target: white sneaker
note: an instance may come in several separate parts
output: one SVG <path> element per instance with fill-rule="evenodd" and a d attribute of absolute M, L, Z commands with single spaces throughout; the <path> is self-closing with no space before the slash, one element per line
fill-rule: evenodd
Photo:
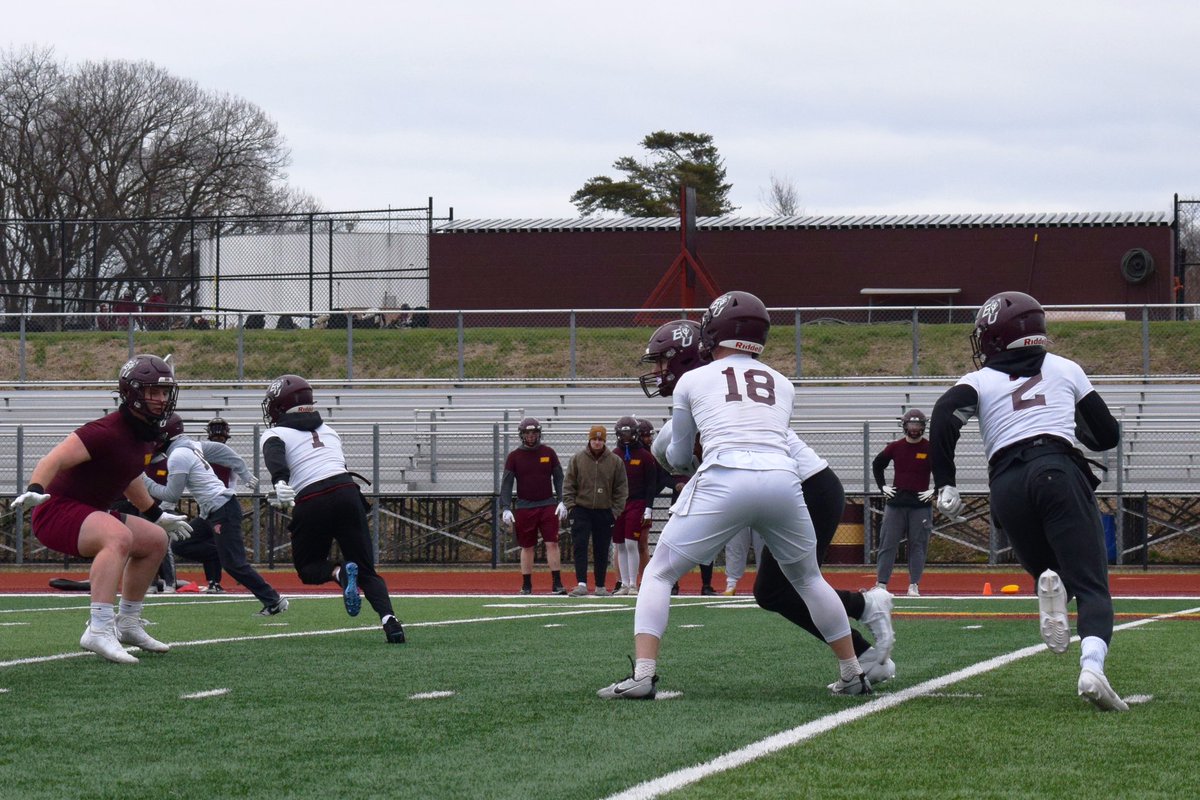
<path fill-rule="evenodd" d="M 1101 711 L 1129 711 L 1128 706 L 1117 693 L 1113 690 L 1104 674 L 1085 667 L 1081 672 L 1078 683 L 1078 694 L 1086 699 Z"/>
<path fill-rule="evenodd" d="M 918 584 L 912 583 L 908 585 L 907 596 L 910 597 L 919 597 L 921 596 L 919 592 Z"/>
<path fill-rule="evenodd" d="M 168 645 L 155 639 L 144 631 L 145 620 L 135 617 L 124 616 L 117 614 L 115 629 L 117 639 L 121 644 L 135 646 L 146 651 L 158 653 L 166 653 L 170 649 Z"/>
<path fill-rule="evenodd" d="M 638 586 L 628 586 L 625 593 L 629 596 L 638 596 Z"/>
<path fill-rule="evenodd" d="M 1071 637 L 1067 614 L 1066 595 L 1065 589 L 1058 574 L 1051 570 L 1046 570 L 1039 576 L 1037 586 L 1041 637 L 1050 650 L 1059 654 L 1066 653 Z"/>
<path fill-rule="evenodd" d="M 657 675 L 641 679 L 635 679 L 632 675 L 625 679 L 598 690 L 597 695 L 603 699 L 640 699 L 651 700 L 655 698 L 656 692 Z"/>
<path fill-rule="evenodd" d="M 864 695 L 872 693 L 871 685 L 864 672 L 859 674 L 848 681 L 840 678 L 829 686 L 830 693 L 836 695 Z"/>
<path fill-rule="evenodd" d="M 883 662 L 889 658 L 895 642 L 895 635 L 891 617 L 893 606 L 893 597 L 888 591 L 877 587 L 863 593 L 864 609 L 861 620 L 870 630 L 875 638 L 873 648 L 879 652 L 878 661 Z"/>
<path fill-rule="evenodd" d="M 622 586 L 621 588 L 614 589 L 611 596 L 624 596 L 630 593 L 626 587 Z"/>
<path fill-rule="evenodd" d="M 728 583 L 725 589 L 722 594 L 724 596 L 736 596 L 736 582 L 731 582 L 733 583 Z"/>
<path fill-rule="evenodd" d="M 569 597 L 583 597 L 588 595 L 588 590 L 585 584 L 579 584 L 567 593 Z"/>
<path fill-rule="evenodd" d="M 123 649 L 118 641 L 112 628 L 98 631 L 92 629 L 90 623 L 85 627 L 85 631 L 80 640 L 80 645 L 83 649 L 93 652 L 114 663 L 133 664 L 139 662 L 137 658 Z"/>
<path fill-rule="evenodd" d="M 875 686 L 894 678 L 896 671 L 896 664 L 890 657 L 880 662 L 877 648 L 871 647 L 857 658 L 871 686 Z"/>
<path fill-rule="evenodd" d="M 594 596 L 599 597 L 605 597 L 611 595 L 604 587 L 600 586 L 594 590 Z"/>

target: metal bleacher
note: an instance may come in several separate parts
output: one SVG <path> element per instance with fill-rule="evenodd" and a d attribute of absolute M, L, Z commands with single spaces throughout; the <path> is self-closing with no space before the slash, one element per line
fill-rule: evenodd
<path fill-rule="evenodd" d="M 490 386 L 353 388 L 317 386 L 316 406 L 342 437 L 350 467 L 372 478 L 379 493 L 494 492 L 505 455 L 518 444 L 515 427 L 523 416 L 540 419 L 545 442 L 556 449 L 564 463 L 585 446 L 588 427 L 599 422 L 611 430 L 618 418 L 628 413 L 650 421 L 657 430 L 670 415 L 670 398 L 646 398 L 636 386 L 573 387 L 510 387 Z M 1115 382 L 1096 385 L 1124 427 L 1121 448 L 1091 456 L 1110 467 L 1100 491 L 1193 493 L 1200 475 L 1200 457 L 1194 444 L 1200 431 L 1200 409 L 1194 400 L 1199 386 L 1168 383 Z M 908 385 L 798 385 L 792 426 L 837 472 L 850 493 L 872 485 L 868 470 L 871 456 L 900 435 L 899 418 L 914 406 L 928 413 L 949 382 Z M 35 389 L 0 391 L 0 452 L 22 455 L 15 468 L 27 476 L 33 464 L 68 431 L 117 407 L 115 393 L 106 389 Z M 233 429 L 232 445 L 254 464 L 257 435 L 264 428 L 260 406 L 264 389 L 188 387 L 185 383 L 177 407 L 190 433 L 200 438 L 205 421 L 219 414 Z M 966 426 L 958 447 L 959 485 L 970 492 L 986 489 L 986 464 L 976 423 Z M 0 472 L 0 479 L 15 487 L 21 476 Z M 23 431 L 20 449 L 15 444 L 17 428 Z"/>

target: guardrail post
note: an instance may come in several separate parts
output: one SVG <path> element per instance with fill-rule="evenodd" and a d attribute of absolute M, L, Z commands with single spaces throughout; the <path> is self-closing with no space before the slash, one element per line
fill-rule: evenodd
<path fill-rule="evenodd" d="M 26 380 L 26 351 L 27 347 L 26 326 L 26 319 L 23 312 L 19 319 L 19 349 L 18 353 L 19 369 L 19 375 L 18 380 L 23 384 Z M 21 491 L 24 487 L 19 487 L 17 491 Z"/>
<path fill-rule="evenodd" d="M 914 378 L 919 377 L 919 345 L 920 341 L 919 326 L 919 311 L 915 306 L 912 311 L 912 375 Z"/>
<path fill-rule="evenodd" d="M 237 335 L 236 342 L 237 350 L 236 361 L 237 379 L 240 381 L 244 380 L 244 320 L 243 315 L 240 311 L 237 315 Z"/>
<path fill-rule="evenodd" d="M 346 318 L 347 352 L 347 370 L 346 374 L 348 383 L 352 383 L 354 378 L 353 372 L 354 350 L 354 324 L 353 319 L 354 315 L 347 313 Z"/>
<path fill-rule="evenodd" d="M 1147 378 L 1150 374 L 1150 352 L 1149 329 L 1149 317 L 1148 306 L 1143 305 L 1142 310 L 1142 340 L 1143 362 L 1143 375 Z"/>
<path fill-rule="evenodd" d="M 801 326 L 802 322 L 800 309 L 796 308 L 794 312 L 794 330 L 795 352 L 795 378 L 798 379 L 802 378 L 802 343 Z"/>
<path fill-rule="evenodd" d="M 577 344 L 576 311 L 572 309 L 569 315 L 569 380 L 575 381 L 577 374 Z"/>
<path fill-rule="evenodd" d="M 18 495 L 23 492 L 25 487 L 24 472 L 24 425 L 19 425 L 16 430 L 16 467 L 15 474 L 16 480 L 15 491 Z M 18 565 L 23 563 L 24 545 L 24 513 L 15 514 L 14 524 L 15 536 L 15 561 Z"/>
<path fill-rule="evenodd" d="M 492 547 L 491 564 L 493 569 L 498 567 L 500 551 L 500 527 L 499 523 L 500 517 L 499 503 L 500 483 L 500 427 L 498 423 L 493 423 L 493 477 L 492 516 Z"/>
<path fill-rule="evenodd" d="M 463 380 L 465 376 L 464 337 L 464 316 L 462 311 L 457 312 L 457 334 L 458 368 L 458 379 Z"/>
<path fill-rule="evenodd" d="M 863 444 L 863 515 L 864 519 L 863 564 L 868 564 L 872 563 L 871 555 L 874 541 L 874 523 L 870 501 L 871 497 L 871 482 L 870 425 L 869 421 L 864 421 L 862 438 Z"/>

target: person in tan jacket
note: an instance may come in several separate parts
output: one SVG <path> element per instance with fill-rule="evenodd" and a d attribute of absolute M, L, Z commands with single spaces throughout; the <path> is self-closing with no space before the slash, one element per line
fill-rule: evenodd
<path fill-rule="evenodd" d="M 588 542 L 592 543 L 595 581 L 595 596 L 605 596 L 609 594 L 605 587 L 613 523 L 623 510 L 628 496 L 628 485 L 624 465 L 606 446 L 606 428 L 600 424 L 590 427 L 587 446 L 572 458 L 567 469 L 564 483 L 563 498 L 571 523 L 577 586 L 568 593 L 572 598 L 588 595 L 587 578 Z"/>

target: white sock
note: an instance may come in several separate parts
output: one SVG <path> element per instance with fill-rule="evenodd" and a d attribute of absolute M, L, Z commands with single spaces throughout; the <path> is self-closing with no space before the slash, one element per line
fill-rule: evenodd
<path fill-rule="evenodd" d="M 139 601 L 135 602 L 122 599 L 119 604 L 118 614 L 123 617 L 131 617 L 136 619 L 140 619 L 143 606 L 143 602 Z"/>
<path fill-rule="evenodd" d="M 112 603 L 92 602 L 91 606 L 90 625 L 93 630 L 100 631 L 113 627 L 114 622 L 114 607 Z"/>
<path fill-rule="evenodd" d="M 849 659 L 839 659 L 839 669 L 842 680 L 848 681 L 853 679 L 863 671 L 856 656 Z"/>
<path fill-rule="evenodd" d="M 647 659 L 639 658 L 635 660 L 634 673 L 634 678 L 638 680 L 651 677 L 656 674 L 656 659 Z"/>
<path fill-rule="evenodd" d="M 381 618 L 381 624 L 386 624 L 391 619 L 395 619 L 394 614 L 387 614 Z"/>
<path fill-rule="evenodd" d="M 1100 638 L 1095 636 L 1086 636 L 1081 641 L 1081 647 L 1082 653 L 1080 661 L 1081 668 L 1088 668 L 1103 674 L 1108 647 L 1106 643 Z"/>

